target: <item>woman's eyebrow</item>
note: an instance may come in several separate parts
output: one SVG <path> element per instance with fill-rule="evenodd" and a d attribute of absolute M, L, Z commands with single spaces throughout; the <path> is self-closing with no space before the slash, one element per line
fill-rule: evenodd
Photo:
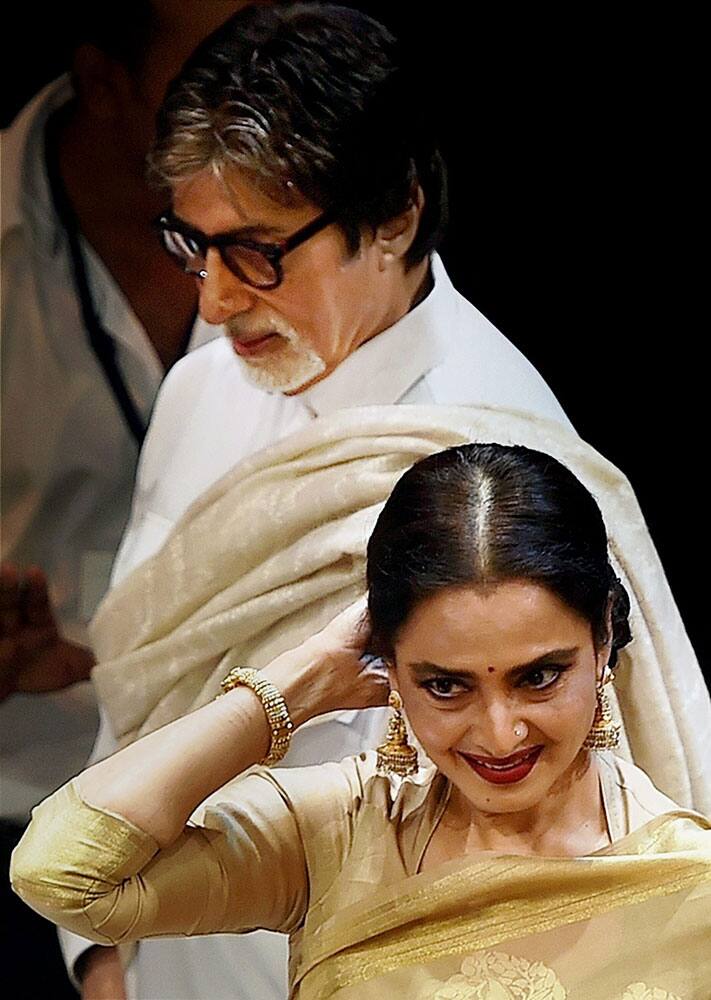
<path fill-rule="evenodd" d="M 434 674 L 460 678 L 468 678 L 474 676 L 471 672 L 453 669 L 427 661 L 418 661 L 407 665 L 414 677 L 419 679 L 426 676 L 430 676 Z"/>
<path fill-rule="evenodd" d="M 550 650 L 533 660 L 527 663 L 509 668 L 506 672 L 507 676 L 517 676 L 527 672 L 532 669 L 539 668 L 550 664 L 561 665 L 561 661 L 570 661 L 574 659 L 579 652 L 579 647 L 575 647 Z"/>
<path fill-rule="evenodd" d="M 506 669 L 505 676 L 515 677 L 532 669 L 554 663 L 558 664 L 562 661 L 574 659 L 579 651 L 579 646 L 569 648 L 558 648 L 547 651 L 535 659 L 524 664 L 516 665 Z M 456 669 L 424 660 L 411 663 L 407 665 L 415 679 L 419 679 L 437 674 L 460 679 L 470 679 L 477 676 L 476 672 Z"/>

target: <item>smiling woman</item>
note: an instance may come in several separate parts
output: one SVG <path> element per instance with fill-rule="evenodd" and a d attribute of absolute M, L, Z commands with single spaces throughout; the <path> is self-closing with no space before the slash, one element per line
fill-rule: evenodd
<path fill-rule="evenodd" d="M 598 692 L 616 662 L 618 650 L 629 642 L 629 599 L 610 564 L 604 523 L 594 500 L 569 470 L 547 455 L 519 447 L 468 444 L 424 459 L 399 481 L 375 528 L 368 547 L 369 604 L 374 647 L 391 662 L 392 683 L 401 691 L 412 726 L 436 766 L 454 785 L 450 808 L 467 826 L 467 849 L 510 849 L 514 841 L 522 853 L 581 855 L 610 842 L 597 786 L 599 778 L 585 743 L 597 710 Z M 427 854 L 441 859 L 449 850 L 444 829 L 431 842 Z"/>
<path fill-rule="evenodd" d="M 708 998 L 711 871 L 711 825 L 702 815 L 681 809 L 655 788 L 642 771 L 603 750 L 616 742 L 603 688 L 618 649 L 629 641 L 626 595 L 610 566 L 603 520 L 593 498 L 570 472 L 551 457 L 520 447 L 466 444 L 423 460 L 403 476 L 381 512 L 368 548 L 370 622 L 362 600 L 313 637 L 259 671 L 235 667 L 223 681 L 224 695 L 95 765 L 41 804 L 13 858 L 14 889 L 40 913 L 102 944 L 150 936 L 274 929 L 291 935 L 290 996 L 302 999 L 379 1000 L 384 996 L 423 1000 L 699 1000 Z M 280 761 L 296 728 L 324 712 L 383 704 L 389 687 L 372 654 L 386 659 L 395 714 L 381 748 L 335 764 L 271 771 L 262 765 L 226 788 L 220 786 L 253 765 Z M 401 705 L 429 759 L 412 773 L 412 760 Z"/>

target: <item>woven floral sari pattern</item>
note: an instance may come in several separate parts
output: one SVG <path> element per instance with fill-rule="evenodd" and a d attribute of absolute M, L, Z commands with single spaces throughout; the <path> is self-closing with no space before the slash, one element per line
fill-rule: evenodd
<path fill-rule="evenodd" d="M 553 970 L 541 962 L 531 962 L 526 959 L 501 952 L 488 951 L 478 955 L 465 958 L 458 973 L 451 976 L 431 994 L 429 1000 L 569 1000 L 569 994 Z M 620 1000 L 682 1000 L 682 998 L 663 989 L 637 982 L 629 985 Z"/>
<path fill-rule="evenodd" d="M 567 993 L 553 970 L 539 962 L 533 963 L 523 958 L 509 955 L 502 952 L 486 952 L 480 955 L 468 957 L 463 961 L 460 972 L 449 978 L 432 996 L 432 1000 L 566 1000 Z"/>

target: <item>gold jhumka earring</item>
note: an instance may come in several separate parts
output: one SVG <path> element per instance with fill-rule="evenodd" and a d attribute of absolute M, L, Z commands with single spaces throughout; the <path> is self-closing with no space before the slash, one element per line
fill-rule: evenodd
<path fill-rule="evenodd" d="M 386 741 L 377 748 L 377 770 L 384 775 L 396 774 L 403 777 L 416 773 L 418 766 L 418 757 L 416 748 L 409 744 L 405 722 L 402 713 L 402 701 L 398 692 L 394 690 L 390 693 L 388 703 L 394 714 L 389 720 Z"/>
<path fill-rule="evenodd" d="M 614 680 L 612 671 L 606 666 L 601 680 L 597 685 L 597 703 L 592 726 L 583 744 L 583 748 L 594 750 L 613 750 L 619 748 L 620 736 L 620 727 L 614 723 L 609 699 L 604 689 L 606 685 Z"/>

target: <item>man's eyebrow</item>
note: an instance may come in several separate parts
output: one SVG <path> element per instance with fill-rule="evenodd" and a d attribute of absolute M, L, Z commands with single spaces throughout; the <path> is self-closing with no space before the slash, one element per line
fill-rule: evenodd
<path fill-rule="evenodd" d="M 556 664 L 574 659 L 579 651 L 579 647 L 551 649 L 540 656 L 529 662 L 511 667 L 504 672 L 507 677 L 515 677 L 535 668 L 555 663 Z M 445 666 L 424 660 L 411 663 L 407 665 L 413 676 L 418 679 L 435 675 L 444 675 L 452 678 L 463 679 L 470 679 L 476 675 L 472 672 Z"/>
<path fill-rule="evenodd" d="M 265 237 L 273 240 L 285 238 L 281 227 L 271 226 L 264 224 L 255 224 L 250 226 L 241 227 L 238 229 L 228 231 L 225 235 L 234 236 L 241 239 L 247 239 L 264 240 Z"/>
<path fill-rule="evenodd" d="M 242 239 L 246 240 L 265 241 L 265 239 L 278 240 L 285 238 L 281 227 L 261 223 L 257 223 L 219 232 L 209 235 L 171 210 L 168 214 L 169 220 L 181 228 L 209 238 L 224 237 L 233 237 L 238 240 Z"/>

